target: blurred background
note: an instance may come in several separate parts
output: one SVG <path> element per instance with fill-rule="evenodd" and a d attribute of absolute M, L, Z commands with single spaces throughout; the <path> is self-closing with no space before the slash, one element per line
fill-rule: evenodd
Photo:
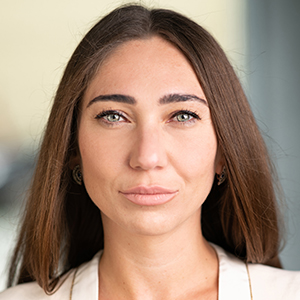
<path fill-rule="evenodd" d="M 55 92 L 65 66 L 74 49 L 88 29 L 101 17 L 119 5 L 129 1 L 93 0 L 25 0 L 1 0 L 0 9 L 0 174 L 0 291 L 5 288 L 7 263 L 15 242 L 17 226 L 32 173 L 41 138 Z M 286 245 L 281 254 L 284 269 L 300 270 L 300 117 L 300 101 L 299 97 L 300 75 L 300 0 L 163 0 L 137 2 L 153 7 L 171 8 L 188 16 L 209 30 L 221 45 L 238 73 L 278 171 L 285 197 L 284 214 L 286 221 Z"/>

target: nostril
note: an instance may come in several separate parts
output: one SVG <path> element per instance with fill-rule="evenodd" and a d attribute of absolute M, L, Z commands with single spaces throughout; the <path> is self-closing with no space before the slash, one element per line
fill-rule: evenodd
<path fill-rule="evenodd" d="M 159 166 L 159 158 L 157 154 L 155 153 L 150 154 L 144 153 L 146 154 L 140 154 L 134 157 L 132 157 L 130 165 L 134 168 L 137 169 L 149 170 L 155 168 Z"/>
<path fill-rule="evenodd" d="M 135 169 L 150 170 L 158 167 L 159 168 L 166 166 L 166 155 L 163 144 L 157 135 L 153 135 L 151 136 L 148 134 L 139 139 L 137 142 L 133 143 L 132 150 L 130 154 L 130 166 Z"/>

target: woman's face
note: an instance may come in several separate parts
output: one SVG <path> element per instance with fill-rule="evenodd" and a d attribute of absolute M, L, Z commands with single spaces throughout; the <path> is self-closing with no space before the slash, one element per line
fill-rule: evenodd
<path fill-rule="evenodd" d="M 210 191 L 216 172 L 221 173 L 221 156 L 218 152 L 217 141 L 207 102 L 193 69 L 182 53 L 169 43 L 157 36 L 147 39 L 127 42 L 118 47 L 104 62 L 86 92 L 83 100 L 78 139 L 83 180 L 88 194 L 102 212 L 103 222 L 140 234 L 161 234 L 169 231 L 186 222 L 199 222 L 201 207 Z"/>

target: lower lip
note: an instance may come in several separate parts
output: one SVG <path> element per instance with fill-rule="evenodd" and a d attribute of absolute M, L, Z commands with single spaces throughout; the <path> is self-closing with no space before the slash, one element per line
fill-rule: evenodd
<path fill-rule="evenodd" d="M 157 194 L 124 194 L 122 193 L 124 196 L 126 198 L 133 203 L 137 205 L 146 206 L 152 206 L 164 204 L 170 201 L 173 197 L 177 195 L 177 192 L 173 192 L 175 193 Z"/>

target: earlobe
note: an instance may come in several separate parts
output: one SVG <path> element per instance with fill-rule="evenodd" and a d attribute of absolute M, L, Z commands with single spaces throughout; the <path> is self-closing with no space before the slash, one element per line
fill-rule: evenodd
<path fill-rule="evenodd" d="M 69 161 L 69 167 L 72 171 L 77 165 L 81 165 L 81 159 L 79 154 L 77 150 L 76 153 L 72 154 Z"/>
<path fill-rule="evenodd" d="M 222 159 L 216 166 L 215 171 L 216 174 L 219 175 L 222 173 L 224 166 L 225 168 L 225 164 Z"/>
<path fill-rule="evenodd" d="M 225 165 L 225 158 L 221 149 L 218 146 L 217 155 L 216 153 L 215 168 L 215 173 L 220 175 L 223 170 L 223 169 Z"/>
<path fill-rule="evenodd" d="M 225 164 L 223 168 L 223 169 L 220 174 L 217 174 L 218 184 L 219 185 L 220 185 L 226 180 L 227 176 L 227 170 Z"/>
<path fill-rule="evenodd" d="M 74 180 L 78 185 L 82 185 L 82 174 L 81 169 L 79 165 L 76 165 L 72 172 L 72 175 Z"/>
<path fill-rule="evenodd" d="M 215 170 L 218 182 L 218 185 L 221 185 L 227 178 L 227 171 L 225 163 L 225 158 L 223 154 L 220 149 L 218 149 L 216 161 L 216 165 Z"/>

